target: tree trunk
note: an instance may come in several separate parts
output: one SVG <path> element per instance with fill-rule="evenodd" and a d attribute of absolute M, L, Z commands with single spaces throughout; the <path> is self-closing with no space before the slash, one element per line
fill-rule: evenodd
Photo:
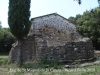
<path fill-rule="evenodd" d="M 17 62 L 20 67 L 21 67 L 23 63 L 23 61 L 22 57 L 23 59 L 22 54 L 22 40 L 18 40 L 18 45 L 19 45 L 17 58 Z"/>

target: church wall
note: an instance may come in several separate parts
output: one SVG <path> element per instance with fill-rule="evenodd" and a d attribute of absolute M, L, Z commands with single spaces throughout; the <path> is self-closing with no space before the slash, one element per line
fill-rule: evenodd
<path fill-rule="evenodd" d="M 49 26 L 56 27 L 54 28 L 66 30 L 72 32 L 76 32 L 76 28 L 75 25 L 70 22 L 66 19 L 60 16 L 55 14 L 56 15 L 52 14 L 54 15 L 42 16 L 44 17 L 33 18 L 32 20 L 32 24 L 30 30 L 30 34 L 35 33 L 39 30 L 37 29 L 39 29 L 44 26 L 48 25 Z"/>

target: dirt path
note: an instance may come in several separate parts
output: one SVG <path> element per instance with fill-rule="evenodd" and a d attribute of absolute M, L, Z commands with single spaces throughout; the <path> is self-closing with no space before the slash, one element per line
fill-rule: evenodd
<path fill-rule="evenodd" d="M 89 62 L 85 63 L 84 63 L 80 65 L 78 65 L 82 67 L 86 66 L 90 66 L 98 64 L 100 64 L 100 58 L 98 58 L 93 62 L 87 63 Z"/>

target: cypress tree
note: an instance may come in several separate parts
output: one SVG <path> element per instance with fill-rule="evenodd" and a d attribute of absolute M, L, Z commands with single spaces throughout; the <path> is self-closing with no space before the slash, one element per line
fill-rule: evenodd
<path fill-rule="evenodd" d="M 8 18 L 8 22 L 10 29 L 11 33 L 18 39 L 19 46 L 18 55 L 17 61 L 21 66 L 22 62 L 22 55 L 21 44 L 24 37 L 27 36 L 28 33 L 30 28 L 30 19 L 29 21 L 30 15 L 30 4 L 31 0 L 9 0 L 9 5 Z"/>

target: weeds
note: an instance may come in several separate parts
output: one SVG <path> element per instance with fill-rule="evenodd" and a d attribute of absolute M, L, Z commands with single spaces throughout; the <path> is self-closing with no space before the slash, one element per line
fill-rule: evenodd
<path fill-rule="evenodd" d="M 6 65 L 8 63 L 8 59 L 4 58 L 5 59 L 1 58 L 0 59 L 0 67 L 2 65 Z"/>
<path fill-rule="evenodd" d="M 24 72 L 18 72 L 18 71 L 13 74 L 15 75 L 24 75 Z"/>
<path fill-rule="evenodd" d="M 53 68 L 57 69 L 59 65 L 58 59 L 52 60 L 48 60 L 47 57 L 44 57 L 39 60 L 38 61 L 39 64 L 41 68 L 49 68 L 53 67 Z"/>
<path fill-rule="evenodd" d="M 100 75 L 100 64 L 96 65 L 89 66 L 83 67 L 78 67 L 77 69 L 77 67 L 69 69 L 65 69 L 63 66 L 63 69 L 61 65 L 61 68 L 58 62 L 58 59 L 56 59 L 52 61 L 47 60 L 47 58 L 43 58 L 40 60 L 39 60 L 38 64 L 33 64 L 32 62 L 28 62 L 23 65 L 23 68 L 26 69 L 33 70 L 31 71 L 25 70 L 27 71 L 22 70 L 22 68 L 19 68 L 21 70 L 14 71 L 16 72 L 11 72 L 7 69 L 6 68 L 11 68 L 13 70 L 18 68 L 18 65 L 17 67 L 17 62 L 14 63 L 9 65 L 7 64 L 8 60 L 7 58 L 0 58 L 0 75 Z M 77 71 L 73 70 L 76 68 Z M 80 63 L 77 64 L 80 65 Z M 83 70 L 85 69 L 86 71 Z M 3 68 L 4 66 L 5 68 Z M 89 72 L 88 70 L 89 68 Z M 82 69 L 83 71 L 81 71 Z M 37 71 L 34 71 L 35 70 Z"/>

